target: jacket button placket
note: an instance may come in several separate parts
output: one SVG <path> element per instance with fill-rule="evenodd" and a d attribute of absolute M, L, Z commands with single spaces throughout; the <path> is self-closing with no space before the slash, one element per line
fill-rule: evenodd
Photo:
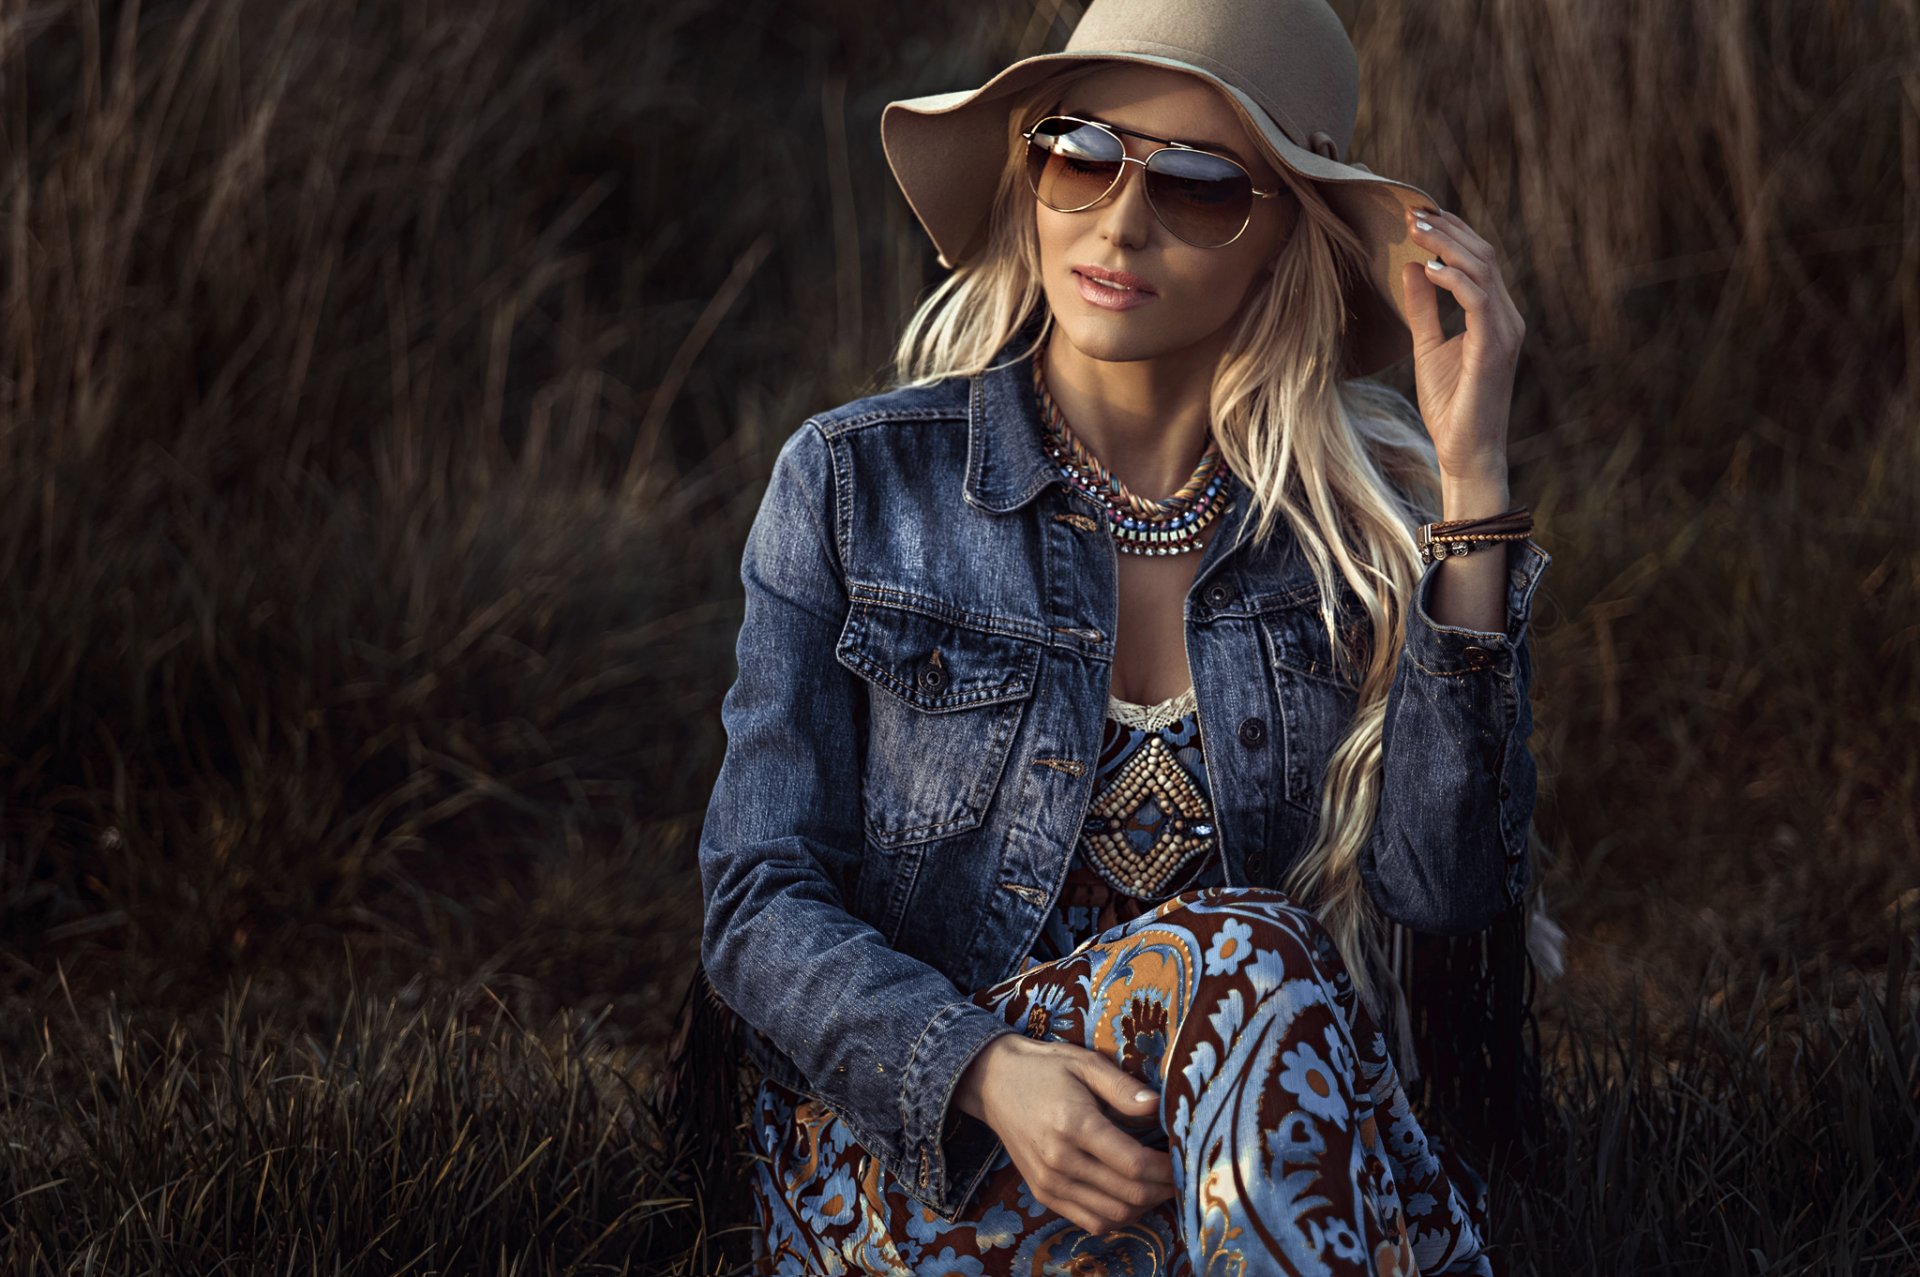
<path fill-rule="evenodd" d="M 1064 711 L 1080 698 L 1039 694 L 1033 708 L 1040 715 L 1059 715 L 1036 723 L 1027 738 L 1037 743 L 1026 782 L 1037 800 L 1018 807 L 1034 816 L 1016 823 L 1021 833 L 1008 840 L 997 907 L 1006 907 L 1009 899 L 1021 902 L 1024 944 L 1018 953 L 994 955 L 988 979 L 1000 979 L 1018 969 L 1044 923 L 1044 913 L 1064 882 L 1077 841 L 1080 819 L 1091 794 L 1091 775 L 1101 737 L 1099 724 L 1075 723 Z M 1108 541 L 1103 525 L 1090 513 L 1082 513 L 1075 494 L 1049 493 L 1040 500 L 1056 507 L 1037 521 L 1042 581 L 1048 583 L 1041 610 L 1052 632 L 1074 642 L 1050 653 L 1048 662 L 1059 678 L 1079 678 L 1090 668 L 1095 679 L 1110 678 L 1110 664 L 1096 657 L 1111 654 L 1110 626 L 1116 613 L 1117 553 Z M 1095 698 L 1104 716 L 1106 688 Z M 1048 891 L 1025 885 L 1048 884 Z"/>
<path fill-rule="evenodd" d="M 1260 693 L 1266 663 L 1253 618 L 1229 613 L 1246 596 L 1233 564 L 1221 561 L 1232 552 L 1244 502 L 1235 498 L 1225 507 L 1211 543 L 1204 552 L 1196 575 L 1206 579 L 1189 597 L 1185 639 L 1191 675 L 1203 701 L 1201 731 L 1207 733 L 1208 713 L 1219 726 L 1219 745 L 1206 751 L 1209 776 L 1213 789 L 1216 838 L 1228 885 L 1244 885 L 1241 870 L 1256 877 L 1263 871 L 1250 858 L 1242 860 L 1242 848 L 1258 849 L 1266 838 L 1267 818 L 1261 804 L 1246 799 L 1267 789 L 1268 759 L 1260 750 L 1266 741 L 1267 719 L 1241 711 L 1267 705 Z M 1237 751 L 1226 747 L 1236 738 L 1241 744 Z M 1232 671 L 1223 681 L 1217 672 Z"/>

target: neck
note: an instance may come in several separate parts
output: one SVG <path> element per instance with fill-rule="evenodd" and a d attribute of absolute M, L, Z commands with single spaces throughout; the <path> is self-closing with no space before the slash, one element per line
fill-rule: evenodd
<path fill-rule="evenodd" d="M 1209 391 L 1223 341 L 1217 334 L 1195 345 L 1141 360 L 1109 361 L 1089 356 L 1064 339 L 1057 324 L 1041 355 L 1047 389 L 1074 432 L 1102 463 L 1134 492 L 1157 500 L 1173 494 L 1190 478 L 1205 451 L 1210 430 Z"/>

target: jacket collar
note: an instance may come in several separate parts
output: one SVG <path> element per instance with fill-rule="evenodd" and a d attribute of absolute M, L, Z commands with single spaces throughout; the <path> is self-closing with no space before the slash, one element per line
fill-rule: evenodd
<path fill-rule="evenodd" d="M 968 457 L 962 497 L 970 504 L 999 514 L 1014 511 L 1036 497 L 1052 482 L 1065 483 L 1042 446 L 1044 434 L 1032 381 L 1033 356 L 1029 348 L 1038 336 L 1042 312 L 1037 310 L 999 351 L 988 368 L 970 379 L 968 401 Z"/>

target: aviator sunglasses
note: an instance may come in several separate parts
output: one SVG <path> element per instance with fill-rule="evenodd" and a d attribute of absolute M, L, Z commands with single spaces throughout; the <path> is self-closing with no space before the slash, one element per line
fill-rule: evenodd
<path fill-rule="evenodd" d="M 1029 185 L 1040 202 L 1057 212 L 1080 212 L 1102 201 L 1119 183 L 1126 163 L 1142 166 L 1147 202 L 1166 229 L 1180 240 L 1200 248 L 1223 247 L 1237 239 L 1250 222 L 1254 199 L 1274 197 L 1278 190 L 1256 190 L 1248 170 L 1230 158 L 1185 144 L 1074 116 L 1051 115 L 1021 132 L 1028 144 L 1025 169 Z M 1163 144 L 1143 160 L 1126 154 L 1121 134 Z"/>

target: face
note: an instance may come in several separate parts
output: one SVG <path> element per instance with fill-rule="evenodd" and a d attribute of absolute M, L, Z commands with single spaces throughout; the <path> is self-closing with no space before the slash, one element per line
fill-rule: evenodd
<path fill-rule="evenodd" d="M 1256 284 L 1265 285 L 1270 266 L 1299 217 L 1299 206 L 1225 98 L 1201 80 L 1166 68 L 1114 63 L 1068 86 L 1055 110 L 1230 155 L 1251 173 L 1256 189 L 1281 191 L 1277 198 L 1255 198 L 1249 226 L 1230 245 L 1213 248 L 1193 247 L 1161 224 L 1147 200 L 1140 166 L 1127 163 L 1118 187 L 1090 209 L 1059 213 L 1034 199 L 1043 287 L 1058 332 L 1086 356 L 1109 361 L 1142 360 L 1198 346 L 1221 334 Z M 1140 276 L 1150 294 L 1137 304 L 1121 308 L 1099 304 L 1103 294 L 1079 272 L 1088 265 Z M 1128 155 L 1144 159 L 1162 144 L 1122 134 Z"/>

